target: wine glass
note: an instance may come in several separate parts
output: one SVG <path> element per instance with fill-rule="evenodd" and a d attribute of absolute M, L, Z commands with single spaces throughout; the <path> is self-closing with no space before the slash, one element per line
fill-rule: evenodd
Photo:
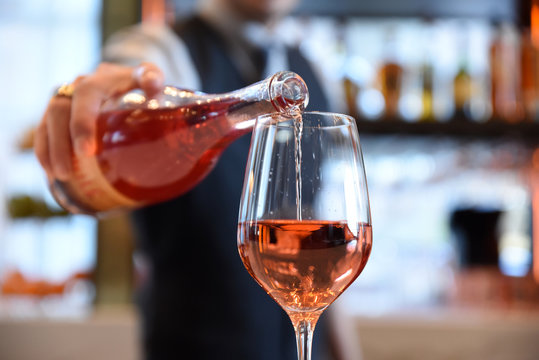
<path fill-rule="evenodd" d="M 363 161 L 357 128 L 353 118 L 340 114 L 316 112 L 306 112 L 290 118 L 277 114 L 269 114 L 258 118 L 253 133 L 240 207 L 238 230 L 238 249 L 243 262 L 250 274 L 275 301 L 287 312 L 295 329 L 299 360 L 310 360 L 312 336 L 316 324 L 321 314 L 359 275 L 367 262 L 372 247 L 372 233 L 369 200 Z"/>

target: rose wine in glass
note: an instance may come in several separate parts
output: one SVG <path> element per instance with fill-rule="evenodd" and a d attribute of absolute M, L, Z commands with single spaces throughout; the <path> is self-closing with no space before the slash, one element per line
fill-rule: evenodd
<path fill-rule="evenodd" d="M 365 266 L 371 251 L 372 233 L 367 185 L 358 134 L 354 119 L 347 115 L 313 112 L 298 114 L 292 118 L 277 114 L 259 117 L 253 133 L 240 208 L 238 231 L 238 246 L 240 255 L 249 273 L 262 287 L 289 315 L 295 330 L 300 360 L 310 360 L 312 335 L 319 316 L 359 275 Z"/>

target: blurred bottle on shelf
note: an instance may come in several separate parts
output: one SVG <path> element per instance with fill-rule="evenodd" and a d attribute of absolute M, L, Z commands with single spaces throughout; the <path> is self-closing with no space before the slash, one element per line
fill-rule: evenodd
<path fill-rule="evenodd" d="M 378 111 L 375 110 L 370 112 L 365 107 L 365 101 L 361 101 L 369 91 L 372 79 L 374 71 L 371 64 L 367 60 L 360 56 L 348 56 L 342 69 L 341 80 L 342 91 L 344 99 L 343 106 L 347 113 L 359 118 L 378 118 L 383 108 L 383 104 L 381 104 L 381 109 Z M 376 107 L 372 101 L 368 101 L 368 107 Z M 383 99 L 378 102 L 384 103 Z"/>
<path fill-rule="evenodd" d="M 491 83 L 491 96 L 492 118 L 494 120 L 501 120 L 502 116 L 502 110 L 501 89 L 503 81 L 503 77 L 502 74 L 504 70 L 503 68 L 502 55 L 504 46 L 501 26 L 495 22 L 494 27 L 495 34 L 489 50 L 489 59 Z"/>
<path fill-rule="evenodd" d="M 459 55 L 457 72 L 453 79 L 453 89 L 454 111 L 453 117 L 455 121 L 462 122 L 471 120 L 472 86 L 473 88 L 472 79 L 470 74 L 469 63 L 470 58 L 469 49 L 470 41 L 469 43 L 470 32 L 465 23 L 462 26 L 457 40 Z"/>
<path fill-rule="evenodd" d="M 435 121 L 434 106 L 433 83 L 434 73 L 433 66 L 431 62 L 425 62 L 421 68 L 422 84 L 422 111 L 420 121 Z"/>
<path fill-rule="evenodd" d="M 523 117 L 525 121 L 532 122 L 537 119 L 538 104 L 537 103 L 538 98 L 537 89 L 537 50 L 532 41 L 530 29 L 524 29 L 521 34 L 520 41 L 520 56 L 521 78 L 520 84 L 521 92 Z"/>
<path fill-rule="evenodd" d="M 386 30 L 385 37 L 385 43 L 383 63 L 380 67 L 378 75 L 379 79 L 380 87 L 385 103 L 385 108 L 384 115 L 387 120 L 395 120 L 399 117 L 398 108 L 400 97 L 403 73 L 403 69 L 398 60 L 397 53 L 397 41 L 394 29 L 390 27 Z"/>
<path fill-rule="evenodd" d="M 336 26 L 337 27 L 336 34 L 336 53 L 345 60 L 342 69 L 342 88 L 344 96 L 344 105 L 347 113 L 354 116 L 358 113 L 357 99 L 359 92 L 359 85 L 355 75 L 356 69 L 355 70 L 354 58 L 351 56 L 346 39 L 346 35 L 348 24 L 347 19 L 343 18 L 337 21 Z"/>
<path fill-rule="evenodd" d="M 459 67 L 459 69 L 453 80 L 453 91 L 455 108 L 454 117 L 455 121 L 465 121 L 470 119 L 471 115 L 470 108 L 472 92 L 472 80 L 468 70 L 466 62 L 462 61 Z"/>
<path fill-rule="evenodd" d="M 380 77 L 382 88 L 382 93 L 385 103 L 385 117 L 389 120 L 398 118 L 398 104 L 400 96 L 400 88 L 402 76 L 402 67 L 396 63 L 390 62 L 385 62 L 380 70 Z"/>
<path fill-rule="evenodd" d="M 424 52 L 423 57 L 424 57 L 422 65 L 420 67 L 421 102 L 422 106 L 419 121 L 431 122 L 436 120 L 434 110 L 434 48 L 433 48 L 435 41 L 433 34 L 433 23 L 431 19 L 426 19 L 423 25 L 422 38 L 422 42 L 421 46 Z"/>
<path fill-rule="evenodd" d="M 345 104 L 348 115 L 349 114 L 356 116 L 357 111 L 357 100 L 359 93 L 359 87 L 355 81 L 350 77 L 345 75 L 343 79 L 343 87 L 345 99 Z"/>
<path fill-rule="evenodd" d="M 489 60 L 490 64 L 492 120 L 513 123 L 520 121 L 522 117 L 522 110 L 519 99 L 519 85 L 521 75 L 520 66 L 520 61 L 518 61 L 518 37 L 509 24 L 494 23 L 494 36 L 490 48 Z"/>

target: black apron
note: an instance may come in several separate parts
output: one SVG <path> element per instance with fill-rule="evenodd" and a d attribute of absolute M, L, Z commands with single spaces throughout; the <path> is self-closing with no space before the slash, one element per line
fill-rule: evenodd
<path fill-rule="evenodd" d="M 182 359 L 293 360 L 297 358 L 293 328 L 286 314 L 251 277 L 243 266 L 237 250 L 236 235 L 239 204 L 251 135 L 246 135 L 233 143 L 226 149 L 213 171 L 192 191 L 176 199 L 135 211 L 133 217 L 139 248 L 149 259 L 152 269 L 149 282 L 141 289 L 138 298 L 142 313 L 143 335 L 146 360 Z M 208 93 L 222 93 L 248 86 L 253 79 L 244 79 L 229 57 L 222 37 L 200 18 L 194 17 L 174 29 L 186 44 L 200 76 L 202 85 L 201 91 Z M 327 109 L 327 103 L 313 71 L 297 49 L 288 52 L 290 68 L 304 78 L 309 88 L 311 109 L 323 111 Z M 322 359 L 327 350 L 326 332 L 323 319 L 316 328 L 312 359 Z"/>

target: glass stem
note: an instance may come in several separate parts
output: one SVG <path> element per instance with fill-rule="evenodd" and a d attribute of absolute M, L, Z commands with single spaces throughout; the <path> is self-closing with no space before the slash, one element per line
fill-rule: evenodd
<path fill-rule="evenodd" d="M 319 318 L 313 319 L 312 318 L 306 319 L 304 318 L 293 322 L 295 330 L 297 346 L 298 356 L 298 360 L 311 360 L 311 353 L 313 334 L 316 323 Z"/>

